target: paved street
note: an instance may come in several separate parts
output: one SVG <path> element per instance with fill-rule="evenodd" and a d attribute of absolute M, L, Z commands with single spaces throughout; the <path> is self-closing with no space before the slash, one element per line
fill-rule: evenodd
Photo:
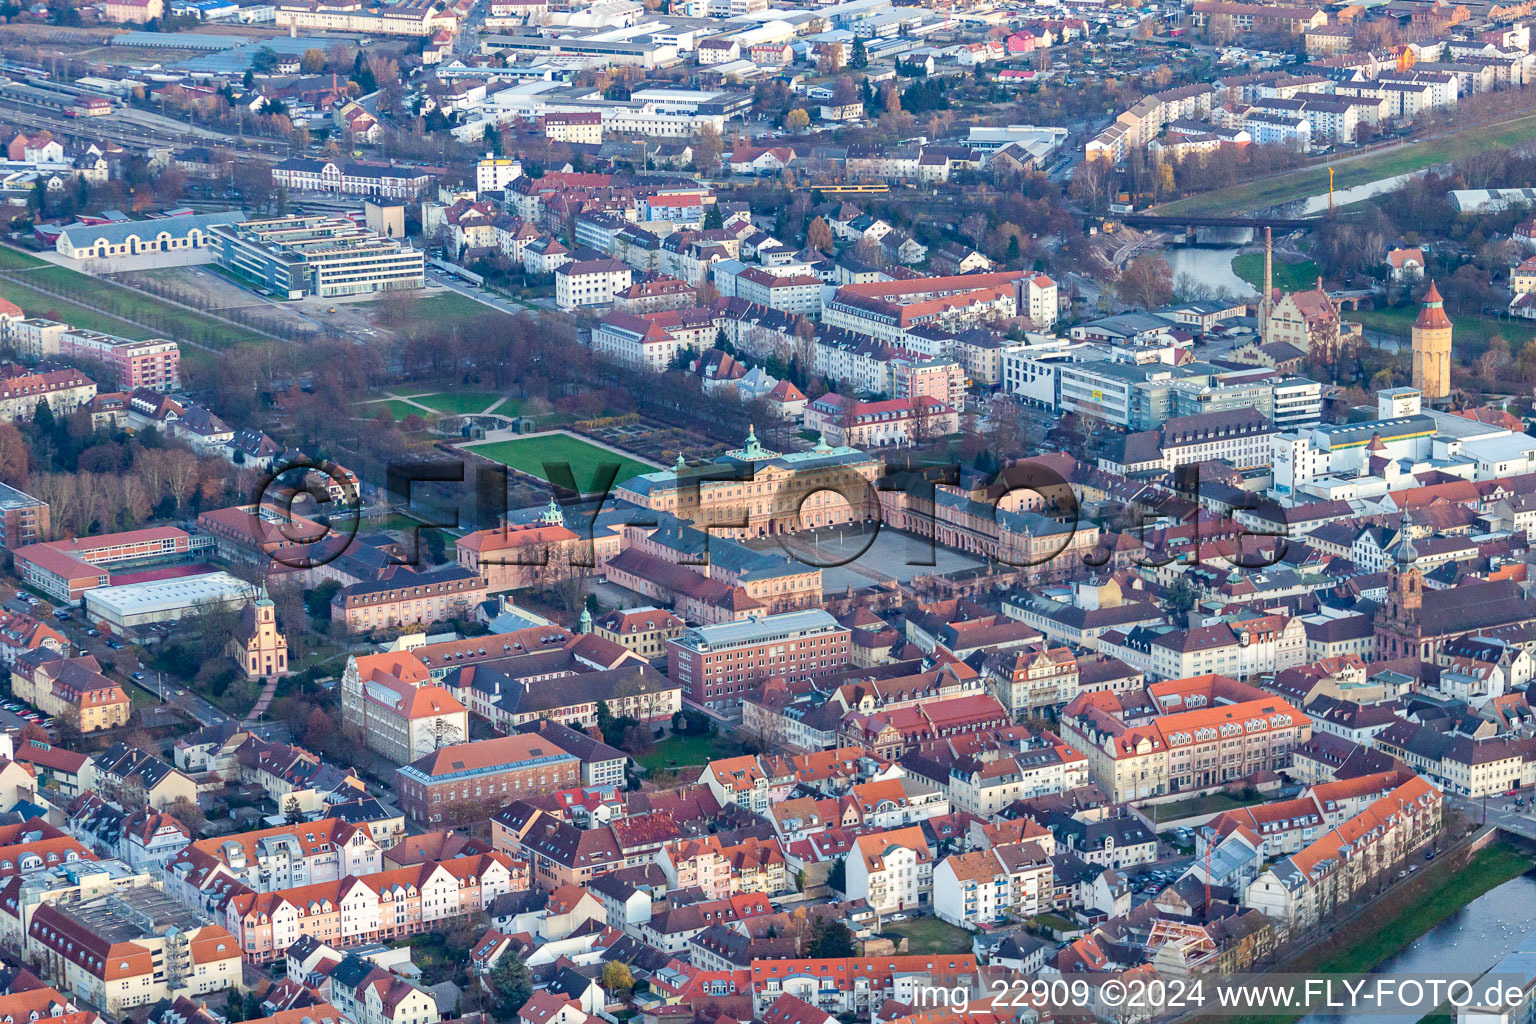
<path fill-rule="evenodd" d="M 1536 807 L 1532 807 L 1532 794 L 1522 794 L 1526 799 L 1526 806 L 1522 808 L 1515 807 L 1515 797 L 1503 795 L 1486 800 L 1470 800 L 1447 793 L 1447 802 L 1453 807 L 1461 811 L 1473 824 L 1483 824 L 1485 809 L 1487 825 L 1495 826 L 1528 839 L 1536 840 Z"/>
<path fill-rule="evenodd" d="M 451 275 L 429 268 L 425 276 L 428 282 L 445 288 L 485 305 L 515 316 L 525 315 L 530 307 L 502 299 L 484 290 L 457 279 Z M 553 300 L 535 300 L 533 306 L 555 309 Z"/>
<path fill-rule="evenodd" d="M 45 602 L 25 609 L 28 613 L 48 623 L 68 638 L 76 653 L 93 655 L 108 675 L 116 675 L 115 666 L 120 663 L 130 666 L 123 671 L 124 682 L 131 682 L 160 697 L 162 701 L 178 708 L 201 725 L 220 724 L 231 717 L 203 698 L 181 687 L 152 670 L 144 669 L 136 648 L 130 645 L 116 651 L 110 647 L 106 636 L 91 637 L 85 632 L 89 625 L 82 620 L 80 610 L 71 610 L 69 618 L 61 621 L 54 615 L 52 606 Z M 15 611 L 18 599 L 14 597 L 4 604 Z M 10 714 L 0 709 L 0 722 L 9 725 L 5 718 Z M 132 678 L 136 674 L 143 676 L 138 679 Z"/>

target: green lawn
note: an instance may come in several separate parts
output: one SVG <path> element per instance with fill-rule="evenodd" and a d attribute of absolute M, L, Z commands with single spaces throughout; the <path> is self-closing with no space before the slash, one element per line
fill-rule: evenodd
<path fill-rule="evenodd" d="M 970 952 L 972 937 L 968 931 L 933 917 L 923 917 L 901 922 L 883 925 L 881 930 L 885 933 L 892 933 L 909 938 L 909 954 L 922 954 Z"/>
<path fill-rule="evenodd" d="M 675 735 L 654 744 L 649 750 L 634 758 L 637 764 L 648 771 L 656 769 L 675 770 L 682 767 L 701 766 L 712 760 L 739 755 L 742 751 L 735 743 L 716 734 L 706 735 Z"/>
<path fill-rule="evenodd" d="M 1433 139 L 1412 142 L 1395 150 L 1348 160 L 1348 154 L 1337 157 L 1334 184 L 1336 190 L 1463 159 L 1483 151 L 1526 143 L 1536 132 L 1536 113 L 1499 124 L 1469 129 Z M 1178 200 L 1155 208 L 1158 214 L 1216 214 L 1243 215 L 1288 202 L 1328 192 L 1328 176 L 1326 160 L 1293 172 Z"/>
<path fill-rule="evenodd" d="M 40 317 L 55 313 L 59 319 L 77 327 L 121 336 L 136 340 L 144 340 L 155 336 L 155 332 L 116 317 L 98 312 L 9 281 L 0 281 L 0 296 L 19 305 L 29 317 Z"/>
<path fill-rule="evenodd" d="M 46 265 L 46 261 L 23 251 L 7 245 L 0 245 L 0 270 L 8 270 L 37 267 Z"/>
<path fill-rule="evenodd" d="M 1263 798 L 1256 796 L 1251 799 L 1240 799 L 1224 793 L 1215 793 L 1191 798 L 1187 800 L 1155 805 L 1144 808 L 1153 821 L 1175 821 L 1182 818 L 1203 814 L 1211 814 L 1264 802 Z"/>
<path fill-rule="evenodd" d="M 1454 317 L 1453 351 L 1460 362 L 1467 364 L 1479 357 L 1487 348 L 1493 337 L 1502 336 L 1516 353 L 1527 343 L 1536 338 L 1536 325 L 1520 320 L 1502 319 L 1478 315 L 1459 314 Z M 1412 324 L 1418 314 L 1418 308 L 1412 305 L 1364 311 L 1343 311 L 1344 319 L 1361 323 L 1365 328 L 1406 339 L 1410 337 Z"/>
<path fill-rule="evenodd" d="M 587 494 L 598 488 L 607 471 L 600 477 L 598 467 L 611 467 L 616 462 L 620 464 L 614 482 L 619 483 L 633 476 L 652 471 L 656 468 L 632 458 L 612 452 L 570 435 L 561 433 L 516 439 L 474 446 L 466 450 L 526 473 L 548 480 L 544 463 L 569 463 L 577 487 Z"/>
<path fill-rule="evenodd" d="M 1311 289 L 1315 287 L 1319 272 L 1316 262 L 1308 260 L 1293 264 L 1276 259 L 1273 264 L 1273 276 L 1275 286 L 1285 292 Z M 1263 269 L 1263 255 L 1259 253 L 1247 253 L 1236 256 L 1232 261 L 1232 270 L 1256 289 L 1262 291 Z"/>
<path fill-rule="evenodd" d="M 524 399 L 504 397 L 487 411 L 507 416 L 520 416 L 526 404 Z"/>
<path fill-rule="evenodd" d="M 384 409 L 388 410 L 396 422 L 402 421 L 409 416 L 414 414 L 426 419 L 433 418 L 431 413 L 408 402 L 396 399 L 391 400 L 363 403 L 353 407 L 356 415 L 363 418 L 372 419 L 376 418 L 379 410 Z"/>
<path fill-rule="evenodd" d="M 497 393 L 485 392 L 446 392 L 417 397 L 415 401 L 446 414 L 468 414 L 484 412 L 502 397 Z"/>
<path fill-rule="evenodd" d="M 61 318 L 78 326 L 135 338 L 166 336 L 219 347 L 246 342 L 265 340 L 265 336 L 255 331 L 227 324 L 207 315 L 175 305 L 104 279 L 45 263 L 16 250 L 0 249 L 0 270 L 16 270 L 24 283 L 0 282 L 0 294 L 13 300 L 31 315 L 57 309 Z M 67 296 L 62 298 L 34 289 L 32 285 Z M 106 312 L 101 314 L 76 303 L 87 303 Z M 30 265 L 16 260 L 31 260 Z"/>
<path fill-rule="evenodd" d="M 27 280 L 39 282 L 41 286 L 73 296 L 126 318 L 144 323 L 165 333 L 218 346 L 266 340 L 264 335 L 252 330 L 227 324 L 210 316 L 163 301 L 153 296 L 98 278 L 89 277 L 63 267 L 48 266 L 27 272 Z"/>
<path fill-rule="evenodd" d="M 1062 916 L 1052 913 L 1043 913 L 1035 916 L 1032 920 L 1038 926 L 1062 932 L 1072 931 L 1078 927 L 1075 923 Z"/>
<path fill-rule="evenodd" d="M 394 304 L 386 305 L 391 300 L 379 299 L 366 304 L 376 312 L 375 322 L 386 330 L 411 332 L 436 328 L 451 320 L 475 317 L 507 315 L 496 309 L 453 291 L 441 290 L 434 294 L 421 296 L 407 307 L 403 321 L 397 313 Z"/>

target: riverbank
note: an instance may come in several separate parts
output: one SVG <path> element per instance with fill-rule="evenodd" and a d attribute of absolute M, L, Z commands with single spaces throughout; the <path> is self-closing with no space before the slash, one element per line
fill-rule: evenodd
<path fill-rule="evenodd" d="M 1283 292 L 1293 292 L 1315 288 L 1320 274 L 1317 264 L 1311 260 L 1302 260 L 1294 263 L 1277 257 L 1272 263 L 1273 285 Z M 1264 255 L 1261 251 L 1239 254 L 1232 261 L 1232 271 L 1250 284 L 1256 293 L 1262 295 Z"/>
<path fill-rule="evenodd" d="M 1395 888 L 1355 918 L 1335 926 L 1341 929 L 1287 961 L 1273 966 L 1268 973 L 1354 976 L 1366 973 L 1403 950 L 1453 914 L 1487 892 L 1533 868 L 1532 856 L 1513 841 L 1505 838 L 1470 855 L 1448 854 L 1420 869 L 1412 879 Z M 1234 1018 L 1242 1024 L 1293 1024 L 1307 1014 L 1303 1007 L 1293 1012 Z"/>
<path fill-rule="evenodd" d="M 1525 344 L 1536 339 L 1536 327 L 1530 322 L 1470 314 L 1457 314 L 1454 319 L 1455 329 L 1455 349 L 1462 363 L 1469 365 L 1485 351 L 1494 337 L 1503 337 L 1516 355 Z M 1346 310 L 1341 314 L 1343 319 L 1360 323 L 1364 328 L 1406 339 L 1410 338 L 1412 325 L 1419 312 L 1417 306 L 1406 305 L 1369 310 Z"/>
<path fill-rule="evenodd" d="M 1461 160 L 1486 149 L 1509 146 L 1528 141 L 1536 131 L 1536 114 L 1527 114 L 1500 123 L 1470 128 L 1466 131 L 1398 144 L 1376 152 L 1319 161 L 1296 171 L 1171 202 L 1152 209 L 1156 214 L 1218 214 L 1242 216 L 1328 191 L 1328 163 L 1335 167 L 1334 188 L 1338 190 Z"/>

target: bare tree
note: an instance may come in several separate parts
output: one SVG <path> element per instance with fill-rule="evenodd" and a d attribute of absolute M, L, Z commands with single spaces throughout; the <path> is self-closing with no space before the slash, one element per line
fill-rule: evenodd
<path fill-rule="evenodd" d="M 465 742 L 462 730 L 456 725 L 440 716 L 433 720 L 430 732 L 435 750 Z"/>
<path fill-rule="evenodd" d="M 180 504 L 184 504 L 192 497 L 197 485 L 199 473 L 199 461 L 196 455 L 189 450 L 181 448 L 167 448 L 165 452 L 165 477 L 167 488 Z"/>

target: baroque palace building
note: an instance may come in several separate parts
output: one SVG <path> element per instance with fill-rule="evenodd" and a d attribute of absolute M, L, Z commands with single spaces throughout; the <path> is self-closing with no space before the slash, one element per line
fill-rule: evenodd
<path fill-rule="evenodd" d="M 720 536 L 748 538 L 793 533 L 809 528 L 873 520 L 880 514 L 877 481 L 883 467 L 880 459 L 851 447 L 827 445 L 823 439 L 812 451 L 786 454 L 764 448 L 751 429 L 742 448 L 726 452 L 712 463 L 689 467 L 680 456 L 674 469 L 645 473 L 625 481 L 616 488 L 615 497 L 652 510 L 667 512 Z"/>

